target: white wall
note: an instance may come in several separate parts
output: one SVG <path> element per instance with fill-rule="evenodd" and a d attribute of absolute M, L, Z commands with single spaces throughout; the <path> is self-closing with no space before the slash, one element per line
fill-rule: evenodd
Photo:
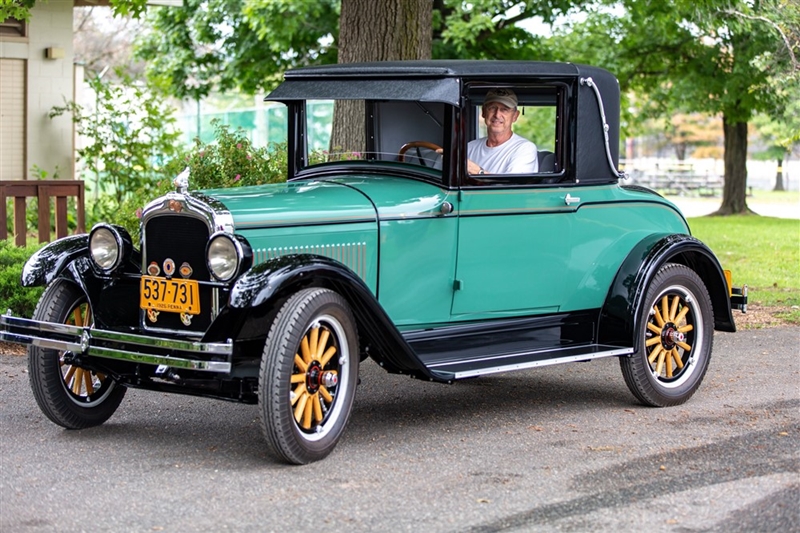
<path fill-rule="evenodd" d="M 0 58 L 24 59 L 27 64 L 26 98 L 27 102 L 25 172 L 27 178 L 35 178 L 29 171 L 36 164 L 47 172 L 50 179 L 58 165 L 61 178 L 72 179 L 74 174 L 73 145 L 73 124 L 69 115 L 49 119 L 48 113 L 52 107 L 74 99 L 72 30 L 73 2 L 65 0 L 51 0 L 47 2 L 37 2 L 32 10 L 28 26 L 28 42 L 18 40 L 0 41 Z M 62 49 L 65 57 L 58 59 L 45 58 L 45 50 L 50 47 Z"/>

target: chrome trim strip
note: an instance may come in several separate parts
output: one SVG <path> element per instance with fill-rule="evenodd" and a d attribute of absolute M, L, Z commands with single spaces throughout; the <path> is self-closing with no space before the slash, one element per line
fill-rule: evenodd
<path fill-rule="evenodd" d="M 230 360 L 233 350 L 233 342 L 217 343 L 207 343 L 132 334 L 53 323 L 3 315 L 0 318 L 0 340 L 21 344 L 29 344 L 43 348 L 72 351 L 98 357 L 151 364 L 162 364 L 170 367 L 185 368 L 203 371 L 229 373 L 232 367 Z M 191 354 L 208 354 L 226 357 L 226 361 L 207 361 L 169 355 L 159 355 L 135 352 L 113 347 L 114 343 L 158 348 Z M 112 346 L 100 346 L 92 345 L 92 339 L 112 343 Z M 45 335 L 60 335 L 66 338 L 56 340 Z M 21 331 L 10 331 L 13 327 Z"/>
<path fill-rule="evenodd" d="M 232 342 L 222 343 L 206 343 L 148 336 L 142 335 L 122 333 L 113 331 L 92 329 L 86 328 L 91 338 L 107 341 L 176 350 L 202 354 L 229 355 L 232 353 Z"/>
<path fill-rule="evenodd" d="M 614 356 L 627 355 L 634 353 L 633 348 L 622 348 L 600 352 L 582 354 L 559 358 L 554 358 L 541 361 L 535 361 L 505 365 L 476 370 L 460 372 L 454 373 L 454 379 L 460 379 L 497 373 L 533 368 L 571 362 L 585 361 Z M 444 367 L 455 364 L 465 363 L 468 361 L 457 361 L 430 365 L 429 368 Z M 537 351 L 509 354 L 502 357 L 511 357 L 527 355 L 531 355 L 543 352 L 537 349 Z M 488 360 L 493 358 L 482 358 L 473 360 L 468 362 L 477 362 L 483 360 Z"/>
<path fill-rule="evenodd" d="M 115 359 L 148 364 L 159 365 L 164 365 L 173 368 L 183 368 L 202 371 L 229 373 L 231 369 L 231 363 L 218 361 L 200 361 L 182 358 L 167 356 L 159 356 L 146 354 L 142 354 L 109 348 L 99 347 L 90 347 L 88 353 L 93 356 L 103 358 Z"/>

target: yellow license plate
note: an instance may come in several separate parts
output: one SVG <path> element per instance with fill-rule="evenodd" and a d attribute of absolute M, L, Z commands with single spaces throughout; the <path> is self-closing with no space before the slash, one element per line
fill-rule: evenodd
<path fill-rule="evenodd" d="M 181 279 L 169 279 L 160 277 L 142 276 L 140 290 L 140 308 L 145 309 L 154 309 L 160 311 L 191 314 L 196 315 L 200 313 L 199 287 L 197 280 Z"/>

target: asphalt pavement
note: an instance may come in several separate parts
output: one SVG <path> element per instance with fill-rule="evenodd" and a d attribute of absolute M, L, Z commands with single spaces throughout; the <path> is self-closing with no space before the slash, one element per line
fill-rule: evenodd
<path fill-rule="evenodd" d="M 298 468 L 278 463 L 265 453 L 256 406 L 131 390 L 115 415 L 103 427 L 69 432 L 50 423 L 39 411 L 29 389 L 24 356 L 0 355 L 0 532 L 304 531 L 347 532 L 376 531 L 452 532 L 538 531 L 592 531 L 705 532 L 800 531 L 800 357 L 800 328 L 778 328 L 717 335 L 709 372 L 697 394 L 685 405 L 663 409 L 641 407 L 626 388 L 616 359 L 608 359 L 485 377 L 445 386 L 386 374 L 372 362 L 364 362 L 350 425 L 334 453 L 323 461 Z"/>

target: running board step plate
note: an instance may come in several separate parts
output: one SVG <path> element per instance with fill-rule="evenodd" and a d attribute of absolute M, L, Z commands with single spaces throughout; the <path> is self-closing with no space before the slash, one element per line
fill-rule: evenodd
<path fill-rule="evenodd" d="M 452 379 L 457 380 L 485 375 L 571 362 L 586 361 L 607 357 L 628 355 L 634 353 L 632 348 L 595 344 L 587 345 L 521 352 L 471 358 L 456 360 L 452 359 L 426 362 L 427 368 L 445 379 Z"/>

